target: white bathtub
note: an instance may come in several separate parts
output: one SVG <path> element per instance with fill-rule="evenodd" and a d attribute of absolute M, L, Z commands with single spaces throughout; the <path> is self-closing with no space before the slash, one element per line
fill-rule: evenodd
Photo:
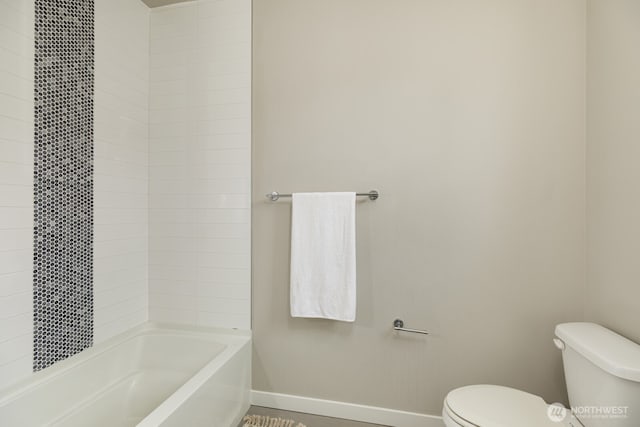
<path fill-rule="evenodd" d="M 0 426 L 14 427 L 31 426 L 80 426 L 84 427 L 111 426 L 182 426 L 235 427 L 249 407 L 249 399 L 251 360 L 250 333 L 226 330 L 146 323 L 35 374 L 27 381 L 0 392 Z"/>

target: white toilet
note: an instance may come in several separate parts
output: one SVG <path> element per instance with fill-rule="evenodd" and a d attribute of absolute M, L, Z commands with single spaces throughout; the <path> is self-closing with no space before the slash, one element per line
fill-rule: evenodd
<path fill-rule="evenodd" d="M 515 389 L 493 385 L 474 385 L 462 387 L 451 391 L 444 400 L 443 417 L 446 427 L 557 427 L 561 426 L 582 427 L 640 427 L 640 345 L 633 342 L 601 326 L 591 323 L 566 323 L 556 326 L 554 342 L 562 351 L 564 369 L 570 405 L 573 411 L 548 405 L 541 397 Z"/>

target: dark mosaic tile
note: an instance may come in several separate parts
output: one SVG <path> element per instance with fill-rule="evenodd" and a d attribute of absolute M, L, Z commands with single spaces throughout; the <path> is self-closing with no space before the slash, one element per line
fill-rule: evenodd
<path fill-rule="evenodd" d="M 37 371 L 91 346 L 93 339 L 93 110 L 94 77 L 94 0 L 35 0 L 35 117 L 34 200 L 34 352 L 33 369 Z"/>

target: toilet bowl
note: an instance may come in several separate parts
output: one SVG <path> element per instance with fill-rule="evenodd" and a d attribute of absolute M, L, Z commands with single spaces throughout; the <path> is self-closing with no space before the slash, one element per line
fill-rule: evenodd
<path fill-rule="evenodd" d="M 562 420 L 552 419 L 549 415 L 549 406 L 541 397 L 522 391 L 507 387 L 492 385 L 472 385 L 452 390 L 445 399 L 443 410 L 443 419 L 446 427 L 561 427 L 565 426 L 582 427 L 576 420 L 571 425 L 568 417 Z"/>
<path fill-rule="evenodd" d="M 443 407 L 443 419 L 446 427 L 640 427 L 640 345 L 597 324 L 582 322 L 560 324 L 556 327 L 554 343 L 561 350 L 569 400 L 572 410 L 546 403 L 541 397 L 522 391 L 498 385 L 470 385 L 453 390 L 446 396 Z"/>

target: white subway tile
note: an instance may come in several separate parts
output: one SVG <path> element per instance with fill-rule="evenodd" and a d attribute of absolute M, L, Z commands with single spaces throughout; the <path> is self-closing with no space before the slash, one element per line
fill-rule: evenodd
<path fill-rule="evenodd" d="M 150 106 L 149 229 L 150 318 L 155 320 L 197 323 L 210 326 L 235 327 L 249 327 L 250 317 L 246 302 L 250 295 L 250 179 L 251 117 L 250 68 L 250 2 L 246 0 L 206 0 L 188 6 L 151 11 L 150 86 L 149 100 Z M 207 18 L 198 18 L 193 29 L 187 26 L 188 19 L 200 16 L 193 11 L 202 6 Z M 225 314 L 221 318 L 216 311 Z"/>
<path fill-rule="evenodd" d="M 22 34 L 31 34 L 33 26 L 34 2 L 9 0 L 2 0 L 0 3 L 0 7 L 3 12 L 0 16 L 0 25 Z"/>
<path fill-rule="evenodd" d="M 249 149 L 243 149 L 229 149 L 207 150 L 198 150 L 194 156 L 194 162 L 206 165 L 217 165 L 221 164 L 240 165 L 246 169 L 250 168 L 251 155 Z"/>
<path fill-rule="evenodd" d="M 250 88 L 251 84 L 251 74 L 247 71 L 242 73 L 232 73 L 207 76 L 197 76 L 196 81 L 201 84 L 201 90 L 207 91 L 212 90 L 233 89 L 246 88 Z"/>
<path fill-rule="evenodd" d="M 127 299 L 121 300 L 109 306 L 95 309 L 95 315 L 96 323 L 100 322 L 103 324 L 110 322 L 134 312 L 138 312 L 145 309 L 148 298 L 145 292 Z"/>
<path fill-rule="evenodd" d="M 197 122 L 195 131 L 197 135 L 201 135 L 210 136 L 224 134 L 241 134 L 247 131 L 250 127 L 250 118 L 234 118 L 232 119 L 223 119 Z"/>
<path fill-rule="evenodd" d="M 249 209 L 203 209 L 196 212 L 197 217 L 196 218 L 198 223 L 240 224 L 249 224 L 251 214 Z"/>
<path fill-rule="evenodd" d="M 33 105 L 34 53 L 34 2 L 22 1 L 0 0 L 0 84 L 0 389 L 30 375 L 32 371 L 32 358 L 33 254 L 33 133 L 34 109 Z"/>
<path fill-rule="evenodd" d="M 0 160 L 0 184 L 14 184 L 27 186 L 33 184 L 33 166 L 15 163 L 8 163 Z M 0 125 L 0 129 L 2 129 L 1 124 Z"/>
<path fill-rule="evenodd" d="M 0 25 L 0 47 L 26 58 L 26 55 L 33 50 L 34 43 L 33 36 L 27 36 L 21 32 L 10 29 L 8 27 Z M 24 75 L 28 74 L 23 72 L 16 74 Z"/>
<path fill-rule="evenodd" d="M 0 319 L 7 318 L 30 312 L 33 302 L 33 290 L 29 290 L 7 296 L 0 297 Z"/>
<path fill-rule="evenodd" d="M 33 217 L 33 207 L 4 207 L 0 206 L 0 229 L 30 228 L 32 228 L 34 220 Z"/>
<path fill-rule="evenodd" d="M 194 223 L 197 219 L 197 212 L 193 210 L 179 209 L 152 209 L 149 214 L 149 218 L 150 224 L 158 224 L 189 223 Z"/>
<path fill-rule="evenodd" d="M 123 145 L 113 144 L 107 142 L 97 144 L 95 150 L 95 157 L 107 159 L 132 164 L 131 167 L 135 167 L 148 165 L 148 155 L 146 149 L 145 151 L 146 145 L 141 144 L 137 146 L 131 145 L 127 146 Z M 102 166 L 101 162 L 97 162 L 98 169 Z M 101 170 L 96 171 L 101 173 Z"/>
<path fill-rule="evenodd" d="M 33 186 L 19 185 L 0 184 L 0 207 L 26 207 L 33 206 L 33 201 L 34 197 L 33 192 Z"/>
<path fill-rule="evenodd" d="M 190 163 L 190 154 L 186 151 L 159 151 L 155 152 L 150 152 L 149 156 L 150 166 L 184 166 L 186 170 L 186 168 Z"/>
<path fill-rule="evenodd" d="M 184 295 L 198 295 L 198 283 L 194 280 L 190 281 L 182 280 L 150 279 L 149 282 L 149 291 L 152 292 L 168 294 L 172 293 L 178 293 Z"/>
<path fill-rule="evenodd" d="M 34 86 L 32 78 L 30 78 L 24 75 L 15 74 L 8 71 L 0 71 L 0 93 L 24 100 L 32 99 L 33 96 Z M 25 117 L 22 121 L 29 121 Z M 22 70 L 17 70 L 15 71 L 19 72 Z"/>
<path fill-rule="evenodd" d="M 149 184 L 147 179 L 140 179 L 127 177 L 117 176 L 103 175 L 96 173 L 94 175 L 94 191 L 97 193 L 105 191 L 106 192 L 115 192 L 139 194 L 147 195 L 148 187 Z"/>
<path fill-rule="evenodd" d="M 214 136 L 206 135 L 198 135 L 196 140 L 197 148 L 203 150 L 238 149 L 249 149 L 251 144 L 251 138 L 250 133 L 246 132 L 245 133 L 227 134 L 219 134 Z"/>
<path fill-rule="evenodd" d="M 241 102 L 243 103 L 227 104 L 222 104 L 198 107 L 193 109 L 191 113 L 194 118 L 199 121 L 240 118 L 250 118 L 251 113 L 250 102 Z"/>
<path fill-rule="evenodd" d="M 149 178 L 151 182 L 159 178 L 162 179 L 181 179 L 187 177 L 193 177 L 193 170 L 186 165 L 153 165 L 149 167 Z"/>
<path fill-rule="evenodd" d="M 0 116 L 3 116 L 22 121 L 29 124 L 31 130 L 33 126 L 34 116 L 34 109 L 33 100 L 28 100 L 1 93 L 0 94 Z M 0 64 L 2 60 L 2 51 L 0 48 Z M 32 71 L 33 65 L 31 62 L 29 70 Z M 30 156 L 33 157 L 33 151 Z M 4 132 L 2 134 L 4 138 Z"/>
<path fill-rule="evenodd" d="M 170 8 L 151 9 L 150 31 L 155 32 L 167 25 L 181 25 L 185 27 L 193 26 L 194 20 L 197 16 L 197 10 L 193 4 L 186 4 L 182 5 L 177 5 Z"/>
<path fill-rule="evenodd" d="M 108 159 L 104 158 L 96 159 L 96 170 L 101 174 L 110 175 L 143 180 L 148 178 L 148 167 L 144 165 L 129 163 L 117 160 Z"/>
<path fill-rule="evenodd" d="M 131 283 L 103 290 L 97 290 L 94 294 L 94 309 L 98 310 L 102 310 L 126 300 L 130 300 L 131 299 L 147 293 L 147 284 L 144 282 L 139 282 L 135 283 Z"/>
<path fill-rule="evenodd" d="M 26 120 L 19 119 L 12 117 L 0 116 L 0 127 L 2 131 L 1 137 L 6 140 L 17 141 L 17 142 L 28 143 L 33 139 L 33 124 Z M 0 82 L 4 76 L 0 74 Z"/>
<path fill-rule="evenodd" d="M 208 106 L 224 104 L 247 102 L 250 98 L 250 88 L 245 88 L 222 89 L 203 91 L 196 104 L 196 106 Z"/>
<path fill-rule="evenodd" d="M 207 238 L 223 238 L 250 239 L 250 228 L 249 224 L 231 224 L 209 223 L 198 224 L 197 229 L 198 235 Z"/>
<path fill-rule="evenodd" d="M 33 371 L 32 342 L 28 343 L 26 339 L 24 339 L 18 342 L 10 342 L 7 345 L 15 346 L 16 344 L 21 346 L 20 357 L 8 363 L 0 365 L 0 388 L 5 387 L 29 377 Z M 4 346 L 0 343 L 0 354 L 5 351 Z"/>
<path fill-rule="evenodd" d="M 145 306 L 144 308 L 125 314 L 122 316 L 106 322 L 96 322 L 94 328 L 94 342 L 102 342 L 116 335 L 124 332 L 148 320 L 148 307 Z"/>
<path fill-rule="evenodd" d="M 102 258 L 115 256 L 120 254 L 124 255 L 128 254 L 141 253 L 146 254 L 148 251 L 148 240 L 147 236 L 133 238 L 116 240 L 104 240 L 94 239 L 94 259 L 97 264 L 98 259 Z"/>
<path fill-rule="evenodd" d="M 198 312 L 194 310 L 187 310 L 183 309 L 181 310 L 170 308 L 161 308 L 150 305 L 149 310 L 149 316 L 153 321 L 186 324 L 198 324 Z"/>
<path fill-rule="evenodd" d="M 96 207 L 94 210 L 94 224 L 146 224 L 148 219 L 146 202 L 144 205 L 138 208 L 123 208 L 119 207 L 111 208 Z M 129 197 L 138 199 L 135 194 L 130 194 Z"/>
<path fill-rule="evenodd" d="M 225 194 L 208 194 L 206 195 L 200 195 L 196 196 L 193 202 L 193 206 L 198 209 L 249 209 L 250 205 L 249 195 Z"/>
<path fill-rule="evenodd" d="M 94 125 L 94 130 L 99 131 L 96 135 L 96 142 L 100 142 L 104 141 L 108 143 L 129 148 L 138 151 L 146 152 L 147 142 L 146 136 L 148 132 L 147 128 L 148 114 L 148 110 L 137 108 L 129 108 L 126 112 L 118 111 L 116 106 L 105 103 L 95 104 L 94 111 L 95 118 Z"/>
<path fill-rule="evenodd" d="M 198 239 L 194 238 L 168 237 L 156 237 L 152 235 L 149 238 L 149 247 L 153 250 L 162 251 L 185 252 L 193 252 L 198 250 Z"/>
<path fill-rule="evenodd" d="M 251 265 L 251 259 L 250 254 L 226 253 L 219 253 L 199 252 L 197 255 L 197 266 L 209 268 L 221 268 L 244 269 L 250 269 Z"/>
<path fill-rule="evenodd" d="M 213 283 L 236 284 L 250 284 L 250 273 L 249 269 L 212 268 L 198 267 L 197 272 L 197 278 L 200 283 L 204 283 L 209 282 Z"/>
<path fill-rule="evenodd" d="M 185 295 L 177 293 L 162 293 L 150 291 L 149 302 L 151 308 L 159 308 L 181 310 L 187 310 L 195 312 L 197 310 L 199 297 L 192 295 Z"/>
<path fill-rule="evenodd" d="M 203 326 L 226 328 L 251 329 L 251 318 L 250 313 L 234 314 L 236 313 L 217 313 L 202 311 L 197 313 L 198 323 Z"/>
<path fill-rule="evenodd" d="M 198 258 L 199 254 L 196 252 L 186 252 L 164 251 L 151 250 L 149 253 L 149 265 L 154 266 L 158 265 L 159 266 L 163 265 L 170 266 L 183 266 L 195 269 L 198 264 Z"/>
<path fill-rule="evenodd" d="M 191 23 L 188 24 L 183 22 L 169 22 L 165 24 L 156 24 L 151 27 L 149 36 L 150 40 L 160 39 L 171 38 L 196 34 L 196 26 Z"/>
<path fill-rule="evenodd" d="M 149 207 L 151 210 L 158 209 L 169 209 L 177 207 L 181 209 L 189 209 L 194 207 L 195 197 L 194 195 L 184 194 L 150 194 Z"/>
<path fill-rule="evenodd" d="M 15 339 L 15 338 L 26 335 L 32 332 L 33 328 L 33 318 L 31 312 L 25 312 L 11 317 L 3 318 L 0 324 L 0 349 L 4 341 Z"/>
<path fill-rule="evenodd" d="M 214 239 L 202 238 L 197 240 L 197 250 L 204 252 L 229 253 L 246 254 L 250 253 L 250 242 L 246 239 Z"/>
<path fill-rule="evenodd" d="M 215 180 L 223 179 L 227 179 L 250 178 L 250 168 L 247 167 L 250 161 L 247 161 L 247 165 L 241 164 L 219 164 L 214 167 L 207 167 L 207 165 L 203 165 L 194 169 L 193 171 L 197 179 Z"/>
<path fill-rule="evenodd" d="M 197 269 L 190 266 L 168 265 L 153 265 L 155 266 L 149 270 L 149 278 L 152 280 L 160 279 L 165 280 L 172 280 L 177 281 L 184 280 L 186 281 L 198 279 L 198 273 Z"/>
<path fill-rule="evenodd" d="M 7 251 L 12 251 L 14 254 L 16 251 L 29 250 L 33 247 L 33 229 L 27 228 L 25 229 L 4 229 L 0 230 L 0 253 Z"/>
<path fill-rule="evenodd" d="M 184 237 L 195 238 L 199 236 L 198 231 L 198 226 L 194 223 L 174 223 L 164 224 L 152 223 L 149 227 L 149 234 L 159 237 Z"/>
<path fill-rule="evenodd" d="M 245 314 L 249 315 L 251 306 L 250 301 L 248 300 L 224 298 L 204 297 L 199 297 L 197 301 L 198 303 L 198 310 L 201 312 L 207 312 L 229 314 Z"/>
<path fill-rule="evenodd" d="M 113 240 L 130 239 L 148 236 L 148 228 L 146 224 L 126 223 L 122 224 L 98 224 L 94 225 L 94 231 L 96 240 Z"/>
<path fill-rule="evenodd" d="M 197 47 L 202 48 L 217 48 L 221 45 L 239 45 L 244 46 L 251 41 L 250 31 L 247 31 L 247 24 L 243 16 L 240 16 L 241 20 L 235 17 L 226 17 L 216 20 L 199 20 L 200 25 L 198 29 Z"/>
<path fill-rule="evenodd" d="M 0 343 L 0 367 L 4 366 L 23 358 L 27 355 L 31 356 L 31 348 L 33 341 L 33 337 L 31 333 L 28 333 Z"/>
<path fill-rule="evenodd" d="M 97 276 L 104 276 L 111 272 L 116 272 L 137 267 L 142 265 L 143 266 L 147 263 L 148 257 L 147 252 L 135 252 L 133 253 L 125 253 L 114 255 L 107 257 L 96 258 L 94 265 L 94 274 Z M 118 286 L 117 282 L 114 286 Z"/>
<path fill-rule="evenodd" d="M 119 286 L 123 284 L 141 282 L 147 281 L 148 277 L 148 269 L 146 265 L 137 265 L 139 266 L 116 271 L 109 271 L 102 274 L 94 274 L 94 289 L 99 290 L 104 290 Z"/>
<path fill-rule="evenodd" d="M 250 20 L 251 14 L 251 3 L 248 1 L 240 1 L 228 0 L 226 1 L 203 1 L 197 3 L 198 11 L 197 15 L 199 19 L 209 19 L 217 17 L 227 17 L 237 15 L 241 17 L 245 20 Z"/>
<path fill-rule="evenodd" d="M 251 184 L 249 178 L 236 178 L 234 179 L 202 180 L 199 180 L 193 183 L 190 190 L 195 194 L 240 194 L 249 195 L 251 190 Z"/>
<path fill-rule="evenodd" d="M 97 211 L 98 208 L 105 209 L 122 209 L 125 207 L 135 210 L 140 209 L 146 209 L 148 205 L 148 195 L 144 194 L 109 192 L 103 192 L 95 195 L 94 205 Z"/>
<path fill-rule="evenodd" d="M 251 68 L 251 59 L 250 55 L 236 57 L 232 59 L 221 60 L 217 58 L 212 58 L 205 55 L 201 55 L 195 58 L 194 69 L 194 74 L 200 78 L 209 78 L 217 76 L 229 74 L 242 73 Z"/>
<path fill-rule="evenodd" d="M 28 266 L 28 268 L 11 273 L 4 273 L 0 274 L 0 296 L 8 296 L 33 290 L 33 284 L 32 261 L 27 262 L 21 259 L 20 262 L 25 264 L 23 266 Z M 28 255 L 31 260 L 30 253 L 19 254 L 25 259 Z"/>
<path fill-rule="evenodd" d="M 197 292 L 200 297 L 209 297 L 221 299 L 249 300 L 251 296 L 251 291 L 249 286 L 244 286 L 236 284 L 215 283 L 209 282 L 198 282 Z"/>

